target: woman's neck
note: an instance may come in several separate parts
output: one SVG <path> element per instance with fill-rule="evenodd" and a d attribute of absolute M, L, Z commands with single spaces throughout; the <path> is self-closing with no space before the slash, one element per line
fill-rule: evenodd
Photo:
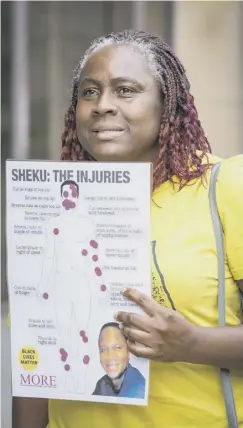
<path fill-rule="evenodd" d="M 136 158 L 136 162 L 150 162 L 152 163 L 154 168 L 155 168 L 159 154 L 159 149 L 158 145 L 155 145 L 137 159 Z"/>

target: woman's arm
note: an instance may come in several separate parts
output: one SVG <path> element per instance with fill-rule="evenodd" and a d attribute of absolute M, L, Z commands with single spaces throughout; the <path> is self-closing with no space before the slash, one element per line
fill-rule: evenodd
<path fill-rule="evenodd" d="M 48 424 L 48 399 L 27 398 L 17 397 L 13 397 L 12 404 L 12 428 L 46 428 Z"/>
<path fill-rule="evenodd" d="M 237 283 L 242 294 L 243 294 L 243 279 L 242 279 L 238 281 L 237 282 Z"/>
<path fill-rule="evenodd" d="M 243 325 L 231 327 L 197 327 L 197 337 L 195 338 L 195 342 L 190 351 L 186 362 L 197 364 L 202 364 L 211 365 L 222 368 L 233 369 L 243 369 Z"/>
<path fill-rule="evenodd" d="M 160 305 L 147 296 L 139 292 L 132 289 L 127 289 L 122 293 L 141 307 L 145 313 L 144 315 L 124 312 L 119 312 L 115 315 L 115 319 L 123 324 L 122 328 L 124 333 L 128 340 L 128 345 L 130 352 L 137 356 L 163 362 L 184 362 L 198 364 L 212 365 L 218 367 L 232 369 L 243 369 L 243 325 L 224 327 L 199 327 L 194 325 L 187 320 L 179 313 L 171 309 L 166 308 Z"/>
<path fill-rule="evenodd" d="M 224 368 L 231 368 L 239 369 L 243 368 L 243 325 L 233 327 L 203 328 L 198 327 L 198 336 L 195 341 L 195 345 L 192 350 L 190 361 L 187 362 L 202 364 L 208 364 Z M 237 283 L 241 292 L 243 293 L 243 280 L 239 280 Z"/>

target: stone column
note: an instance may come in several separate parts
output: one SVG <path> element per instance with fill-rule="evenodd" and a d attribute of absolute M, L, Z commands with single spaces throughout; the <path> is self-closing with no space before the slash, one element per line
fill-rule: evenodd
<path fill-rule="evenodd" d="M 30 99 L 29 76 L 28 37 L 28 2 L 22 1 L 12 3 L 12 48 L 11 57 L 12 61 L 11 102 L 12 112 L 11 116 L 12 120 L 12 157 L 18 159 L 28 159 L 30 152 L 29 129 L 29 111 Z"/>
<path fill-rule="evenodd" d="M 73 71 L 76 66 L 79 59 L 84 53 L 92 39 L 104 34 L 104 6 L 103 2 L 68 2 L 59 1 L 55 2 L 48 2 L 48 25 L 47 72 L 48 80 L 47 84 L 48 92 L 48 134 L 47 138 L 48 146 L 48 158 L 51 160 L 59 160 L 61 151 L 61 135 L 64 129 L 64 115 L 68 107 L 71 94 L 71 82 L 73 75 Z"/>
<path fill-rule="evenodd" d="M 172 19 L 174 6 L 174 2 L 170 1 L 164 1 L 160 2 L 154 1 L 132 1 L 132 25 L 133 29 L 147 31 L 159 36 L 160 36 L 164 39 L 169 43 L 171 43 L 172 27 Z"/>
<path fill-rule="evenodd" d="M 229 156 L 243 152 L 243 56 L 242 41 L 243 3 L 234 1 L 222 2 L 190 2 L 180 1 L 175 4 L 173 44 L 176 52 L 186 69 L 191 85 L 191 90 L 194 95 L 200 118 L 210 141 L 214 152 L 223 157 Z"/>
<path fill-rule="evenodd" d="M 68 86 L 69 82 L 62 81 L 62 68 L 64 67 L 65 55 L 62 58 L 62 44 L 60 16 L 59 12 L 60 8 L 60 3 L 55 1 L 50 1 L 48 4 L 47 27 L 49 43 L 48 44 L 46 54 L 47 62 L 46 60 L 47 70 L 47 100 L 48 122 L 47 142 L 48 154 L 48 158 L 51 160 L 59 160 L 61 151 L 61 134 L 63 129 L 64 119 L 64 110 L 63 99 L 64 87 Z"/>

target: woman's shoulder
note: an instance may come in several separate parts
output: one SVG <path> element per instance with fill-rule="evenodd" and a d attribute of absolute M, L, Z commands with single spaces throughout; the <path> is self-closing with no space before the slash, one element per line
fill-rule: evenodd
<path fill-rule="evenodd" d="M 221 156 L 219 156 L 215 154 L 208 153 L 203 157 L 202 162 L 203 164 L 207 164 L 213 165 L 217 163 L 218 163 L 222 164 L 220 170 L 222 170 L 226 172 L 232 172 L 237 169 L 241 169 L 243 166 L 243 154 L 232 155 L 232 156 L 225 158 Z M 202 152 L 198 152 L 199 156 Z"/>
<path fill-rule="evenodd" d="M 220 164 L 220 169 L 218 177 L 218 190 L 224 192 L 224 194 L 229 193 L 231 195 L 240 191 L 243 192 L 243 154 L 239 154 L 225 159 L 219 160 Z"/>
<path fill-rule="evenodd" d="M 242 193 L 243 179 L 243 154 L 232 156 L 227 158 L 223 158 L 214 154 L 208 153 L 202 158 L 202 164 L 209 164 L 209 169 L 208 167 L 205 174 L 206 181 L 201 179 L 201 177 L 192 179 L 189 184 L 184 186 L 180 189 L 180 184 L 179 179 L 175 176 L 173 177 L 173 181 L 167 181 L 163 183 L 154 191 L 152 199 L 159 205 L 165 197 L 174 196 L 180 190 L 179 194 L 182 195 L 195 190 L 195 187 L 191 185 L 194 184 L 203 189 L 208 189 L 210 178 L 211 170 L 214 164 L 220 163 L 220 169 L 217 181 L 217 187 L 220 193 L 222 192 L 227 193 L 238 192 L 240 188 Z M 196 192 L 198 197 L 201 193 Z"/>
<path fill-rule="evenodd" d="M 206 154 L 202 160 L 202 164 L 209 164 L 209 167 L 206 172 L 208 185 L 209 183 L 209 179 L 213 165 L 219 163 L 220 165 L 219 176 L 218 174 L 217 185 L 218 189 L 224 189 L 224 193 L 228 190 L 232 190 L 232 186 L 237 187 L 242 189 L 243 183 L 243 154 L 235 155 L 227 158 L 223 158 L 213 154 Z"/>
<path fill-rule="evenodd" d="M 217 158 L 216 162 L 209 159 L 212 164 L 220 162 L 220 168 L 217 180 L 216 190 L 217 192 L 217 198 L 219 209 L 220 215 L 224 217 L 226 213 L 234 212 L 236 216 L 241 216 L 241 213 L 243 213 L 243 197 L 242 199 L 243 191 L 243 154 L 233 156 L 223 159 Z"/>
<path fill-rule="evenodd" d="M 239 171 L 243 171 L 243 154 L 239 154 L 227 158 L 221 159 L 219 161 L 221 164 L 221 169 L 222 173 L 226 174 L 229 173 L 233 174 L 234 173 L 239 173 Z"/>

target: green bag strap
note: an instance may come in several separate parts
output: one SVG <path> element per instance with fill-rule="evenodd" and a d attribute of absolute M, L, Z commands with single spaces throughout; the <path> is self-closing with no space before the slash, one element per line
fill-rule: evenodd
<path fill-rule="evenodd" d="M 226 322 L 225 309 L 225 268 L 224 264 L 225 260 L 224 241 L 224 237 L 223 230 L 217 206 L 216 191 L 216 184 L 220 168 L 220 163 L 217 163 L 212 167 L 210 180 L 209 193 L 209 199 L 212 219 L 216 243 L 218 262 L 218 322 L 219 326 L 225 326 Z M 220 371 L 224 398 L 229 428 L 239 428 L 236 411 L 233 390 L 229 370 L 221 368 Z"/>

